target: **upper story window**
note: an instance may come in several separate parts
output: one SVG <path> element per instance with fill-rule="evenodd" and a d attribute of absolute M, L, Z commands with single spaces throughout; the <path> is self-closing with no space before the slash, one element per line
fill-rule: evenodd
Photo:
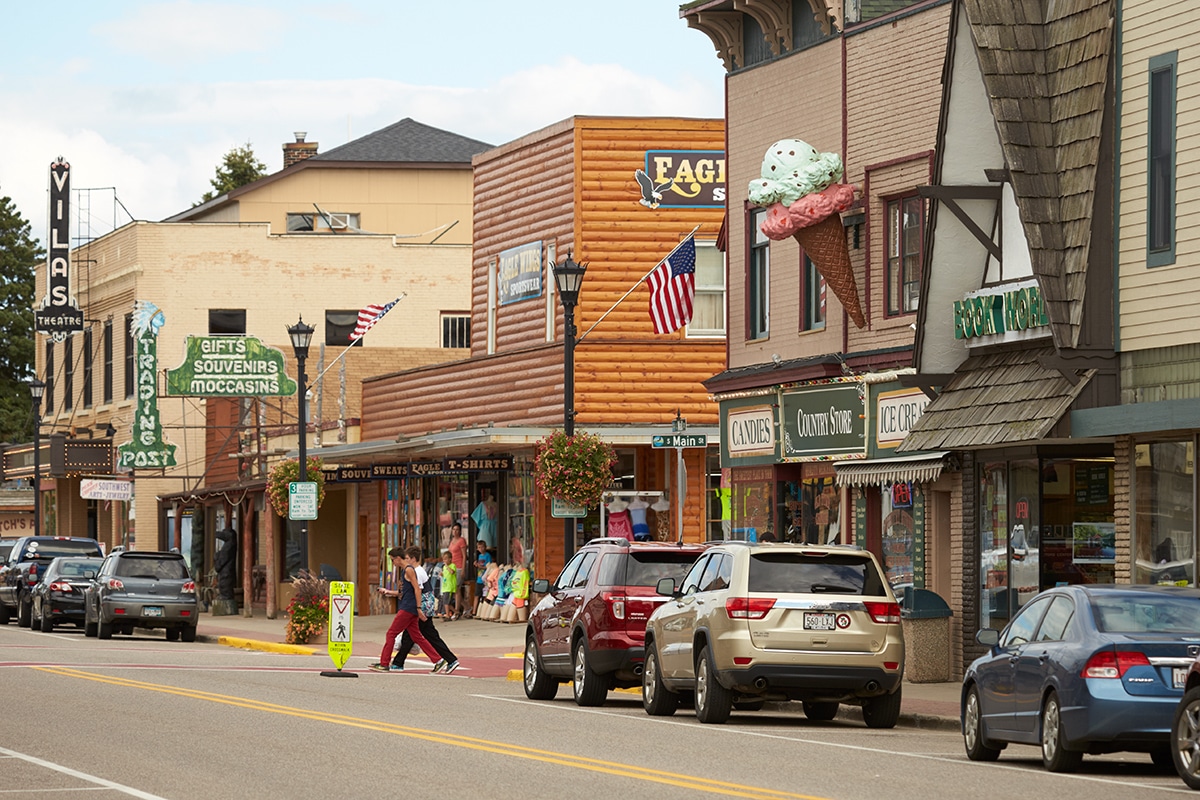
<path fill-rule="evenodd" d="M 446 348 L 470 348 L 470 315 L 459 312 L 441 312 L 441 347 Z"/>
<path fill-rule="evenodd" d="M 886 205 L 887 222 L 886 295 L 887 316 L 916 312 L 919 302 L 924 220 L 924 202 L 917 196 L 908 196 L 888 201 Z"/>
<path fill-rule="evenodd" d="M 826 286 L 825 281 L 808 255 L 804 254 L 802 258 L 801 279 L 801 297 L 800 306 L 801 312 L 800 331 L 809 331 L 825 329 L 826 324 Z"/>
<path fill-rule="evenodd" d="M 125 333 L 123 366 L 124 370 L 124 390 L 126 399 L 134 397 L 135 377 L 135 367 L 136 347 L 132 329 L 133 321 L 133 314 L 125 314 L 124 319 L 124 329 Z"/>
<path fill-rule="evenodd" d="M 54 412 L 55 350 L 54 341 L 47 341 L 45 347 L 45 366 L 44 381 L 46 385 L 43 397 L 43 414 L 48 416 Z"/>
<path fill-rule="evenodd" d="M 923 2 L 925 0 L 844 0 L 844 8 L 845 20 L 847 24 L 853 23 L 866 22 Z M 803 0 L 799 5 L 808 5 Z"/>
<path fill-rule="evenodd" d="M 89 409 L 93 404 L 93 357 L 94 349 L 93 332 L 90 327 L 83 332 L 83 347 L 82 360 L 83 372 L 81 406 Z"/>
<path fill-rule="evenodd" d="M 361 216 L 357 213 L 335 212 L 328 212 L 324 214 L 316 213 L 288 213 L 286 216 L 287 232 L 360 230 L 359 220 Z"/>
<path fill-rule="evenodd" d="M 63 410 L 69 410 L 73 408 L 74 381 L 74 336 L 68 336 L 64 341 L 63 356 L 64 375 L 63 386 L 63 400 L 62 404 Z"/>
<path fill-rule="evenodd" d="M 694 276 L 695 291 L 692 317 L 687 326 L 687 336 L 692 337 L 704 337 L 709 336 L 724 337 L 726 333 L 725 312 L 725 272 L 724 255 L 716 246 L 715 241 L 695 241 L 696 265 Z"/>
<path fill-rule="evenodd" d="M 350 337 L 356 328 L 359 314 L 358 310 L 326 310 L 325 315 L 325 345 L 330 346 L 362 346 L 365 337 L 360 337 L 352 340 Z"/>
<path fill-rule="evenodd" d="M 208 313 L 209 317 L 209 335 L 246 335 L 246 309 L 210 309 Z"/>
<path fill-rule="evenodd" d="M 111 318 L 104 323 L 102 338 L 103 358 L 102 403 L 111 403 L 113 399 L 113 373 L 114 369 L 113 356 L 113 323 Z"/>
<path fill-rule="evenodd" d="M 1147 219 L 1147 267 L 1175 264 L 1175 195 L 1177 51 L 1149 59 L 1148 158 Z"/>
<path fill-rule="evenodd" d="M 746 298 L 746 337 L 751 340 L 765 338 L 769 335 L 770 241 L 761 230 L 761 224 L 766 214 L 766 209 L 753 209 L 748 216 L 748 230 L 751 242 L 747 275 Z"/>

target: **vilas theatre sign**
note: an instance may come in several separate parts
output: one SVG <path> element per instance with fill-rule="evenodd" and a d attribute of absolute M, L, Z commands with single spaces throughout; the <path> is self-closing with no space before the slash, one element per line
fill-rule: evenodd
<path fill-rule="evenodd" d="M 70 261 L 70 166 L 60 158 L 50 166 L 49 215 L 49 232 L 50 242 L 47 254 L 47 292 L 39 308 L 34 311 L 34 327 L 37 332 L 51 336 L 54 341 L 64 341 L 67 336 L 84 329 L 84 316 L 72 292 Z"/>

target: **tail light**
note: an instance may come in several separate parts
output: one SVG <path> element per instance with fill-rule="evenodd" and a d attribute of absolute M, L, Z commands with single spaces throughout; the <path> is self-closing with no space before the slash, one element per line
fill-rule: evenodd
<path fill-rule="evenodd" d="M 773 607 L 776 602 L 776 598 L 763 598 L 729 597 L 726 601 L 725 608 L 730 619 L 739 619 L 756 620 L 764 618 Z"/>
<path fill-rule="evenodd" d="M 195 582 L 191 580 L 186 580 L 181 589 L 181 594 L 194 594 L 196 590 Z"/>
<path fill-rule="evenodd" d="M 1089 658 L 1081 673 L 1081 677 L 1088 678 L 1118 679 L 1123 677 L 1128 670 L 1135 666 L 1150 666 L 1150 661 L 1144 653 L 1136 651 L 1126 651 L 1103 650 L 1095 653 Z"/>
<path fill-rule="evenodd" d="M 109 578 L 106 584 L 107 588 L 113 590 L 124 591 L 124 586 L 122 581 L 116 578 Z"/>
<path fill-rule="evenodd" d="M 865 601 L 864 606 L 869 615 L 874 622 L 880 624 L 901 624 L 900 607 L 898 603 L 890 602 Z"/>
<path fill-rule="evenodd" d="M 69 582 L 63 581 L 53 581 L 48 587 L 51 592 L 57 592 L 63 594 L 70 594 L 73 592 L 73 588 Z"/>
<path fill-rule="evenodd" d="M 627 599 L 624 594 L 612 592 L 602 592 L 601 599 L 606 603 L 613 618 L 620 620 L 626 620 L 626 603 Z"/>
<path fill-rule="evenodd" d="M 35 586 L 38 582 L 38 567 L 36 563 L 30 565 L 27 575 L 27 584 L 30 586 Z"/>

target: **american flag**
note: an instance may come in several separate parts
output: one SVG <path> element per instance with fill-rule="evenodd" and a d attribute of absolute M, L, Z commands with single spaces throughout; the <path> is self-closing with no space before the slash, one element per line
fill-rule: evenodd
<path fill-rule="evenodd" d="M 398 298 L 382 306 L 375 304 L 368 305 L 359 311 L 356 326 L 348 338 L 352 341 L 361 338 L 389 311 L 402 299 Z"/>
<path fill-rule="evenodd" d="M 696 258 L 694 236 L 689 236 L 650 273 L 649 282 L 651 291 L 650 314 L 656 334 L 672 333 L 689 322 L 692 316 L 695 290 L 694 277 Z"/>

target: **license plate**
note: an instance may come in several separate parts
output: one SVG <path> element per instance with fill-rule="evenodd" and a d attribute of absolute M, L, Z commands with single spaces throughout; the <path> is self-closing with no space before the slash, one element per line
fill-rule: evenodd
<path fill-rule="evenodd" d="M 836 630 L 835 613 L 827 613 L 805 612 L 803 616 L 803 629 L 808 630 Z"/>
<path fill-rule="evenodd" d="M 1176 667 L 1172 669 L 1172 680 L 1173 688 L 1180 689 L 1185 687 L 1188 668 L 1184 667 Z"/>
<path fill-rule="evenodd" d="M 143 608 L 142 615 L 146 617 L 162 617 L 164 613 L 163 607 L 147 606 Z"/>

